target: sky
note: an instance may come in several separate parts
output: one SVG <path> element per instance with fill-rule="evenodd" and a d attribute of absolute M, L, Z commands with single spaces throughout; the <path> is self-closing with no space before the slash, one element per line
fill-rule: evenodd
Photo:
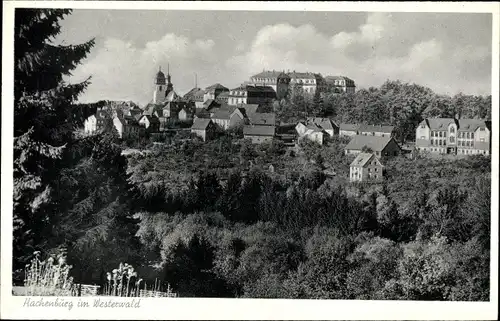
<path fill-rule="evenodd" d="M 151 101 L 154 88 L 154 77 L 160 66 L 164 72 L 169 67 L 175 92 L 182 95 L 195 86 L 195 72 L 199 87 L 204 88 L 217 82 L 232 89 L 264 69 L 317 72 L 323 75 L 344 75 L 354 80 L 358 88 L 378 87 L 388 79 L 424 85 L 441 94 L 453 95 L 457 93 L 484 95 L 491 95 L 492 15 L 485 13 L 417 13 L 350 12 L 220 11 L 101 10 L 77 9 L 61 22 L 62 30 L 55 43 L 76 44 L 95 38 L 96 44 L 87 57 L 68 80 L 75 83 L 92 75 L 92 83 L 79 100 L 84 103 L 103 99 L 116 100 L 131 100 L 143 105 Z"/>

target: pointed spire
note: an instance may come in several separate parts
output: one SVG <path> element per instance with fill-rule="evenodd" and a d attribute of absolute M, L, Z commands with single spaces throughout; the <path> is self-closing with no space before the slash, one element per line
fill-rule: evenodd
<path fill-rule="evenodd" d="M 159 67 L 159 72 L 161 72 L 161 64 Z"/>
<path fill-rule="evenodd" d="M 169 76 L 169 62 L 167 66 L 168 70 L 167 68 L 167 73 Z"/>

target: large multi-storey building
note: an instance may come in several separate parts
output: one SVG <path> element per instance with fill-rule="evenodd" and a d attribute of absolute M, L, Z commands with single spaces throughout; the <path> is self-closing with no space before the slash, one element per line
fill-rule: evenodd
<path fill-rule="evenodd" d="M 277 97 L 275 91 L 272 87 L 268 86 L 244 85 L 238 87 L 230 90 L 228 100 L 228 105 L 251 104 L 267 104 L 271 103 Z"/>
<path fill-rule="evenodd" d="M 437 118 L 427 118 L 420 123 L 416 130 L 416 149 L 419 151 L 424 151 L 432 153 L 441 154 L 467 155 L 478 154 L 489 155 L 491 151 L 491 122 L 478 119 Z"/>
<path fill-rule="evenodd" d="M 326 76 L 324 79 L 324 83 L 325 91 L 336 93 L 354 93 L 356 88 L 355 83 L 353 80 L 347 77 L 343 76 Z"/>
<path fill-rule="evenodd" d="M 247 82 L 247 84 L 257 86 L 267 86 L 272 88 L 276 93 L 278 99 L 285 97 L 291 79 L 286 73 L 278 71 L 272 70 L 274 71 L 267 71 L 265 70 L 260 73 L 255 75 L 250 78 L 250 82 Z"/>
<path fill-rule="evenodd" d="M 323 78 L 321 75 L 309 72 L 296 72 L 294 71 L 287 74 L 290 76 L 290 85 L 293 87 L 297 85 L 303 89 L 304 93 L 313 94 L 319 89 L 320 89 L 323 83 Z"/>

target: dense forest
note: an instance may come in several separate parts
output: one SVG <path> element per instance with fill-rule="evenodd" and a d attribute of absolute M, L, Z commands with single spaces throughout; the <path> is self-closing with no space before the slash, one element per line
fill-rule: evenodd
<path fill-rule="evenodd" d="M 22 270 L 36 249 L 48 253 L 66 250 L 77 283 L 103 283 L 106 273 L 122 262 L 132 263 L 145 278 L 159 278 L 181 296 L 291 298 L 455 300 L 489 300 L 491 159 L 483 156 L 470 156 L 457 159 L 397 158 L 384 160 L 386 176 L 380 184 L 348 184 L 350 157 L 344 154 L 345 138 L 331 138 L 322 146 L 304 142 L 298 148 L 288 149 L 279 140 L 254 146 L 237 132 L 229 132 L 208 143 L 180 135 L 143 142 L 148 149 L 123 156 L 124 145 L 110 122 L 102 134 L 83 138 L 73 135 L 75 129 L 81 127 L 89 105 L 76 104 L 76 98 L 91 82 L 69 85 L 62 80 L 92 48 L 93 40 L 77 46 L 56 46 L 49 42 L 60 30 L 57 22 L 71 12 L 66 10 L 16 10 L 16 70 L 14 163 L 14 282 L 22 282 Z M 377 89 L 361 90 L 353 95 L 313 97 L 311 115 L 328 115 L 347 122 L 385 123 L 389 117 L 398 124 L 404 139 L 411 139 L 410 128 L 426 114 L 444 116 L 454 113 L 427 88 L 390 81 Z M 491 111 L 491 98 L 456 96 L 443 99 L 455 107 L 457 97 L 462 97 L 461 113 L 470 117 L 487 117 Z M 301 118 L 294 110 L 303 110 L 298 97 L 293 96 L 275 104 L 279 113 Z"/>

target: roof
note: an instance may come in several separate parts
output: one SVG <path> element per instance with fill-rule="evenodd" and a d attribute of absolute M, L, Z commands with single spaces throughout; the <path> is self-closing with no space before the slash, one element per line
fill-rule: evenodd
<path fill-rule="evenodd" d="M 215 84 L 214 84 L 205 88 L 205 92 L 215 92 L 217 90 L 221 90 L 226 91 L 230 90 L 228 88 L 218 83 L 217 83 Z"/>
<path fill-rule="evenodd" d="M 246 125 L 248 126 L 244 126 L 243 133 L 246 136 L 274 136 L 275 134 L 275 126 L 268 126 L 250 125 Z"/>
<path fill-rule="evenodd" d="M 156 78 L 165 78 L 165 74 L 160 70 L 159 70 L 156 75 Z"/>
<path fill-rule="evenodd" d="M 243 108 L 245 111 L 246 115 L 250 115 L 251 114 L 256 113 L 259 106 L 258 104 L 237 104 L 239 105 L 235 105 L 239 108 Z"/>
<path fill-rule="evenodd" d="M 230 117 L 232 113 L 232 111 L 225 109 L 220 109 L 216 111 L 215 112 L 211 118 L 214 119 L 230 119 Z"/>
<path fill-rule="evenodd" d="M 247 114 L 247 115 L 251 124 L 256 125 L 269 125 L 274 126 L 276 123 L 276 117 L 274 113 L 258 113 L 253 113 Z"/>
<path fill-rule="evenodd" d="M 203 89 L 199 88 L 193 88 L 187 93 L 183 96 L 184 99 L 188 99 L 196 101 L 203 101 L 203 96 L 205 92 Z M 200 98 L 197 98 L 198 97 Z"/>
<path fill-rule="evenodd" d="M 365 146 L 371 149 L 375 152 L 379 152 L 383 150 L 392 139 L 391 137 L 371 136 L 359 135 L 355 135 L 344 149 L 349 150 L 360 150 Z"/>
<path fill-rule="evenodd" d="M 194 121 L 192 127 L 191 125 L 191 129 L 198 130 L 206 130 L 209 125 L 211 122 L 211 120 L 206 118 L 196 118 Z"/>
<path fill-rule="evenodd" d="M 339 130 L 350 131 L 356 131 L 358 130 L 360 126 L 356 124 L 349 124 L 343 123 L 339 124 Z"/>
<path fill-rule="evenodd" d="M 156 117 L 149 115 L 141 115 L 143 116 L 139 118 L 139 121 L 142 117 L 146 117 L 150 123 L 159 123 L 159 119 Z M 135 120 L 138 120 L 136 119 L 138 118 L 134 117 Z"/>
<path fill-rule="evenodd" d="M 173 90 L 169 92 L 166 97 L 165 100 L 171 102 L 173 101 L 182 98 Z"/>
<path fill-rule="evenodd" d="M 239 85 L 241 86 L 231 89 L 231 91 L 247 91 L 254 92 L 258 91 L 271 92 L 275 93 L 274 89 L 273 88 L 269 86 L 245 85 Z"/>
<path fill-rule="evenodd" d="M 336 127 L 338 127 L 332 120 L 328 118 L 314 117 L 308 117 L 307 120 L 308 123 L 311 123 L 316 125 L 326 130 L 330 130 L 334 129 L 334 125 Z"/>
<path fill-rule="evenodd" d="M 207 109 L 207 110 L 218 105 L 215 101 L 216 100 L 211 99 L 207 99 L 203 104 L 203 108 Z"/>
<path fill-rule="evenodd" d="M 364 167 L 370 160 L 374 158 L 378 160 L 376 156 L 372 153 L 359 153 L 350 165 L 351 167 L 353 166 L 360 167 Z"/>
<path fill-rule="evenodd" d="M 389 134 L 393 132 L 394 128 L 394 126 L 370 125 L 360 125 L 359 127 L 359 131 L 362 132 L 378 132 L 387 133 Z"/>
<path fill-rule="evenodd" d="M 323 130 L 315 124 L 313 123 L 309 123 L 311 124 L 307 124 L 306 127 L 307 128 L 314 131 L 315 132 L 322 132 Z"/>
<path fill-rule="evenodd" d="M 424 122 L 425 122 L 430 129 L 435 130 L 446 130 L 449 124 L 456 122 L 457 121 L 453 118 L 428 118 L 423 121 Z"/>
<path fill-rule="evenodd" d="M 298 79 L 296 78 L 303 79 L 316 79 L 317 76 L 313 73 L 309 72 L 296 72 L 294 71 L 287 74 L 290 76 L 288 77 Z"/>
<path fill-rule="evenodd" d="M 458 120 L 459 126 L 459 131 L 474 131 L 479 128 L 488 128 L 488 126 L 484 120 L 480 119 L 460 119 Z"/>
<path fill-rule="evenodd" d="M 343 76 L 325 76 L 327 77 L 324 77 L 326 83 L 332 82 L 336 80 L 345 80 L 347 85 L 349 85 L 349 83 L 353 83 L 355 82 L 351 79 L 347 77 Z"/>
<path fill-rule="evenodd" d="M 277 78 L 277 77 L 282 75 L 283 74 L 286 76 L 282 71 L 274 71 L 276 70 L 268 71 L 264 70 L 262 72 L 252 76 L 251 78 Z"/>

